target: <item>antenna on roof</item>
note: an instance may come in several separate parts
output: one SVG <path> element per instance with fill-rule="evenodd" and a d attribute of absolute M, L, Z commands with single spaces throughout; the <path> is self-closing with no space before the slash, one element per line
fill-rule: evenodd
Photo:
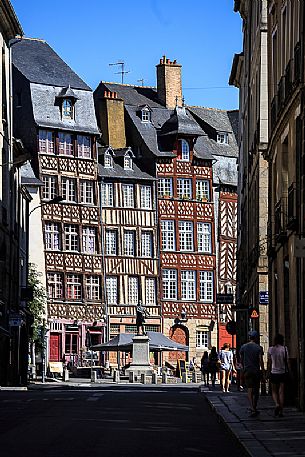
<path fill-rule="evenodd" d="M 137 82 L 141 82 L 141 85 L 143 88 L 144 84 L 144 78 L 140 79 L 138 79 Z"/>
<path fill-rule="evenodd" d="M 118 61 L 115 63 L 110 63 L 109 66 L 121 66 L 121 71 L 115 73 L 117 74 L 121 74 L 121 82 L 123 85 L 124 81 L 124 75 L 130 72 L 125 70 L 125 62 L 121 60 L 122 61 Z"/>

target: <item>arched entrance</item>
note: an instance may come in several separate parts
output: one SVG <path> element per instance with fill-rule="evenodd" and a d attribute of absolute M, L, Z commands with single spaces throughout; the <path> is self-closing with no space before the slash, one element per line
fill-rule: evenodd
<path fill-rule="evenodd" d="M 189 344 L 189 332 L 187 327 L 181 324 L 175 324 L 175 325 L 171 327 L 169 337 L 174 341 L 180 344 L 188 346 Z M 169 351 L 168 361 L 174 365 L 175 365 L 177 360 L 188 360 L 188 353 L 183 351 Z"/>

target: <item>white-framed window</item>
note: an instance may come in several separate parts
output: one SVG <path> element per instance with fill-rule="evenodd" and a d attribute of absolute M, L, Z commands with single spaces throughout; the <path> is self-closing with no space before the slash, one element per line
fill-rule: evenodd
<path fill-rule="evenodd" d="M 125 157 L 124 155 L 124 169 L 128 169 L 132 170 L 133 168 L 133 164 L 132 157 L 130 155 L 126 155 Z"/>
<path fill-rule="evenodd" d="M 92 254 L 96 253 L 96 230 L 94 227 L 84 226 L 82 228 L 82 244 L 83 252 Z"/>
<path fill-rule="evenodd" d="M 174 251 L 176 250 L 175 229 L 175 222 L 171 220 L 165 220 L 167 221 L 162 220 L 161 223 L 161 234 L 162 250 L 165 251 Z"/>
<path fill-rule="evenodd" d="M 105 241 L 105 254 L 108 255 L 117 255 L 117 230 L 106 230 L 105 235 L 106 240 Z"/>
<path fill-rule="evenodd" d="M 59 250 L 60 248 L 60 236 L 59 223 L 47 222 L 45 224 L 45 245 L 46 249 L 55 250 Z"/>
<path fill-rule="evenodd" d="M 39 130 L 39 153 L 55 154 L 54 143 L 54 139 L 53 132 L 45 130 Z"/>
<path fill-rule="evenodd" d="M 62 182 L 61 180 L 62 188 L 62 194 L 63 200 L 67 202 L 71 202 L 75 203 L 77 201 L 76 194 L 76 179 L 74 178 L 66 177 L 62 177 Z"/>
<path fill-rule="evenodd" d="M 209 302 L 213 302 L 214 281 L 213 280 L 213 272 L 209 271 L 200 271 L 200 285 L 199 283 L 200 289 L 200 300 L 202 301 Z"/>
<path fill-rule="evenodd" d="M 141 185 L 140 188 L 140 194 L 141 204 L 141 208 L 146 209 L 152 209 L 152 200 L 151 196 L 152 192 L 151 186 L 143 185 Z"/>
<path fill-rule="evenodd" d="M 168 300 L 178 299 L 177 298 L 177 270 L 173 269 L 163 269 L 162 272 L 162 277 L 163 295 L 163 299 Z"/>
<path fill-rule="evenodd" d="M 177 181 L 177 196 L 178 198 L 187 199 L 191 199 L 192 197 L 192 180 L 190 179 L 182 178 L 178 178 Z"/>
<path fill-rule="evenodd" d="M 173 195 L 173 182 L 172 178 L 159 178 L 158 181 L 158 196 L 161 197 L 172 197 Z"/>
<path fill-rule="evenodd" d="M 86 295 L 88 300 L 92 300 L 97 301 L 100 299 L 100 280 L 98 276 L 97 276 L 89 275 L 91 276 L 86 276 L 85 281 L 86 279 Z"/>
<path fill-rule="evenodd" d="M 199 348 L 203 348 L 207 349 L 209 346 L 209 331 L 207 330 L 196 330 L 196 347 Z"/>
<path fill-rule="evenodd" d="M 196 199 L 200 201 L 210 201 L 210 184 L 209 180 L 197 180 L 196 183 Z"/>
<path fill-rule="evenodd" d="M 125 230 L 124 233 L 124 255 L 129 256 L 134 256 L 135 254 L 135 231 L 133 230 Z"/>
<path fill-rule="evenodd" d="M 43 175 L 42 179 L 43 183 L 42 194 L 42 199 L 45 200 L 51 200 L 56 196 L 57 178 L 56 176 L 44 175 Z"/>
<path fill-rule="evenodd" d="M 186 300 L 196 300 L 196 286 L 195 271 L 181 271 L 181 299 Z"/>
<path fill-rule="evenodd" d="M 224 144 L 228 144 L 229 142 L 229 137 L 228 133 L 224 132 L 220 132 L 218 133 L 217 134 L 217 143 Z"/>
<path fill-rule="evenodd" d="M 132 184 L 122 184 L 122 199 L 123 207 L 134 207 L 134 185 Z"/>
<path fill-rule="evenodd" d="M 153 241 L 152 232 L 150 231 L 142 231 L 141 234 L 141 253 L 142 257 L 152 257 L 153 252 Z"/>
<path fill-rule="evenodd" d="M 106 277 L 106 285 L 107 299 L 107 303 L 110 304 L 117 304 L 118 302 L 118 278 L 115 276 L 110 276 Z"/>
<path fill-rule="evenodd" d="M 62 106 L 62 117 L 65 119 L 73 119 L 73 105 L 72 100 L 68 99 L 63 99 Z"/>
<path fill-rule="evenodd" d="M 60 132 L 58 136 L 59 138 L 59 154 L 69 156 L 73 156 L 73 142 L 72 135 L 70 134 Z"/>
<path fill-rule="evenodd" d="M 189 144 L 186 140 L 182 139 L 181 141 L 180 139 L 181 151 L 181 156 L 180 160 L 185 161 L 190 161 L 190 151 Z"/>
<path fill-rule="evenodd" d="M 102 183 L 102 206 L 107 207 L 112 207 L 114 202 L 113 183 Z"/>
<path fill-rule="evenodd" d="M 193 222 L 184 221 L 178 221 L 179 231 L 180 251 L 193 251 L 194 247 L 193 238 Z"/>
<path fill-rule="evenodd" d="M 65 250 L 69 251 L 78 252 L 79 252 L 79 239 L 78 226 L 76 225 L 71 224 L 67 224 L 64 226 L 65 238 Z"/>
<path fill-rule="evenodd" d="M 77 135 L 77 153 L 79 158 L 90 158 L 92 157 L 91 144 L 91 139 L 89 136 L 81 135 Z"/>
<path fill-rule="evenodd" d="M 199 222 L 197 224 L 197 236 L 198 248 L 198 252 L 204 252 L 211 253 L 212 251 L 211 227 L 211 223 L 207 223 Z"/>
<path fill-rule="evenodd" d="M 104 167 L 107 168 L 113 168 L 113 157 L 111 153 L 112 152 L 106 151 L 104 155 Z"/>
<path fill-rule="evenodd" d="M 150 110 L 146 107 L 141 110 L 141 120 L 143 123 L 147 123 L 151 122 L 151 114 Z"/>
<path fill-rule="evenodd" d="M 155 305 L 156 303 L 156 282 L 155 278 L 145 278 L 145 301 L 146 305 Z"/>
<path fill-rule="evenodd" d="M 80 195 L 81 203 L 86 204 L 94 204 L 94 196 L 93 181 L 87 180 L 80 180 Z"/>
<path fill-rule="evenodd" d="M 139 300 L 139 281 L 137 276 L 132 276 L 128 277 L 128 303 L 132 305 L 137 305 Z"/>
<path fill-rule="evenodd" d="M 47 286 L 48 293 L 48 297 L 51 299 L 62 299 L 63 297 L 63 274 L 59 273 L 48 273 L 47 276 L 47 280 L 48 288 Z"/>
<path fill-rule="evenodd" d="M 82 299 L 82 293 L 81 276 L 79 275 L 71 274 L 67 274 L 67 286 L 66 284 L 67 292 L 67 299 L 79 300 Z"/>

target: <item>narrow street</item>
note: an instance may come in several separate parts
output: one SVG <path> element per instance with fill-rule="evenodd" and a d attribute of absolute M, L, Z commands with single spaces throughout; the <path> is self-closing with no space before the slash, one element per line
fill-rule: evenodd
<path fill-rule="evenodd" d="M 0 435 L 2 455 L 13 457 L 23 455 L 34 457 L 76 457 L 106 455 L 125 457 L 137 455 L 152 456 L 216 456 L 225 454 L 237 457 L 245 455 L 226 431 L 222 424 L 218 423 L 216 416 L 210 409 L 203 395 L 198 393 L 197 389 L 186 387 L 135 387 L 123 386 L 88 390 L 72 390 L 66 391 L 58 389 L 41 391 L 17 392 L 0 392 Z"/>

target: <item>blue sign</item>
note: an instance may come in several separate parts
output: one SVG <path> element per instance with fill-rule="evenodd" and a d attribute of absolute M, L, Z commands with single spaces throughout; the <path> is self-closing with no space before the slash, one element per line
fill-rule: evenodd
<path fill-rule="evenodd" d="M 268 291 L 260 291 L 259 294 L 259 303 L 262 304 L 268 304 L 269 302 L 269 300 Z"/>

